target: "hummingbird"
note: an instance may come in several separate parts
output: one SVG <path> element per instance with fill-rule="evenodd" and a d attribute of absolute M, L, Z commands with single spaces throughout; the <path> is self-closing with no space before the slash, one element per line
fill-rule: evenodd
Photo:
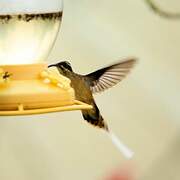
<path fill-rule="evenodd" d="M 112 87 L 125 78 L 130 71 L 136 63 L 136 59 L 134 58 L 128 58 L 130 59 L 126 59 L 105 67 L 93 72 L 86 75 L 81 75 L 77 73 L 74 72 L 70 62 L 66 61 L 62 61 L 56 64 L 52 64 L 48 66 L 48 68 L 52 67 L 56 67 L 61 75 L 65 76 L 71 80 L 71 87 L 74 89 L 75 93 L 75 98 L 78 100 L 88 104 L 92 106 L 92 109 L 84 110 L 82 110 L 82 115 L 85 120 L 89 123 L 95 126 L 103 129 L 107 131 L 109 131 L 108 126 L 101 114 L 99 109 L 97 106 L 94 98 L 93 95 L 97 93 L 100 93 Z"/>

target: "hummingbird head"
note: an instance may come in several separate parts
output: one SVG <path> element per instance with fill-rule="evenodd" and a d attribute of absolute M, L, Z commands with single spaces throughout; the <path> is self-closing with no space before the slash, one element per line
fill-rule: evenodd
<path fill-rule="evenodd" d="M 60 72 L 60 73 L 64 74 L 65 72 L 70 71 L 72 72 L 72 68 L 70 63 L 67 61 L 64 61 L 60 62 L 56 64 L 49 65 L 48 68 L 51 67 L 57 67 Z"/>

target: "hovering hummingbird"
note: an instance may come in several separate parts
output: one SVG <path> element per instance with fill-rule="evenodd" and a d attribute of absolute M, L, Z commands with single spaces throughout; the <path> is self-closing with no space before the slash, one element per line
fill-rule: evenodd
<path fill-rule="evenodd" d="M 63 61 L 56 64 L 53 64 L 48 66 L 49 68 L 55 66 L 58 70 L 60 74 L 70 79 L 71 81 L 71 85 L 75 92 L 75 96 L 77 100 L 81 101 L 90 105 L 94 108 L 86 110 L 82 110 L 82 115 L 85 120 L 93 125 L 106 130 L 107 131 L 108 131 L 108 127 L 106 122 L 104 120 L 98 108 L 94 99 L 93 94 L 102 92 L 103 91 L 110 88 L 115 85 L 123 79 L 130 71 L 136 62 L 136 60 L 132 58 L 133 59 L 129 59 L 122 61 L 116 63 L 86 75 L 81 75 L 74 72 L 71 65 L 68 61 Z"/>

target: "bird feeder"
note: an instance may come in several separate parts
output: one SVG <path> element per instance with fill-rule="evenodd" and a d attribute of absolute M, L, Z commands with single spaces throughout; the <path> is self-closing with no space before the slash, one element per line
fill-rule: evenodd
<path fill-rule="evenodd" d="M 48 70 L 46 63 L 43 62 L 47 57 L 54 43 L 61 24 L 63 11 L 62 0 L 54 0 L 43 2 L 43 0 L 34 1 L 27 1 L 23 3 L 18 0 L 12 2 L 9 0 L 2 0 L 0 3 L 0 116 L 13 115 L 20 115 L 35 114 L 74 110 L 89 109 L 92 107 L 91 106 L 75 99 L 74 91 L 70 84 L 70 80 L 60 75 L 55 69 Z"/>

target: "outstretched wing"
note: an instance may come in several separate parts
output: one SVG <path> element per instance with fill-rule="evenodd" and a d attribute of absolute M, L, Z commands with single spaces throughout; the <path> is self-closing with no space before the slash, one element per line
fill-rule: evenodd
<path fill-rule="evenodd" d="M 132 68 L 136 62 L 136 60 L 134 59 L 127 59 L 129 60 L 125 60 L 112 65 L 101 69 L 87 75 L 85 77 L 88 81 L 89 82 L 92 93 L 98 93 L 110 88 L 115 85 L 123 79 L 125 78 Z"/>

